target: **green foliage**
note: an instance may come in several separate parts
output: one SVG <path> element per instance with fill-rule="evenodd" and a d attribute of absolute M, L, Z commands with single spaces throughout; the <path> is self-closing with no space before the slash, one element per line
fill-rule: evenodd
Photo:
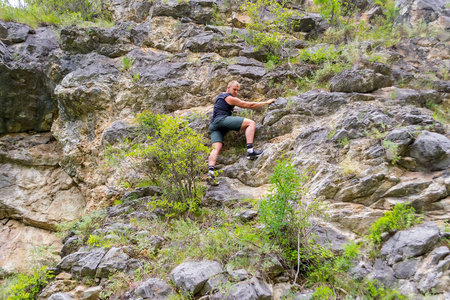
<path fill-rule="evenodd" d="M 320 11 L 321 15 L 333 25 L 339 25 L 341 16 L 341 1 L 337 0 L 314 0 L 314 4 L 319 6 Z"/>
<path fill-rule="evenodd" d="M 401 157 L 398 149 L 399 145 L 389 140 L 383 140 L 382 145 L 386 150 L 386 153 L 388 158 L 391 162 L 393 164 L 398 163 L 396 162 L 400 161 Z"/>
<path fill-rule="evenodd" d="M 122 65 L 118 68 L 122 71 L 128 71 L 133 64 L 133 62 L 128 56 L 124 56 L 122 59 L 121 64 Z M 139 79 L 139 75 L 138 78 L 136 79 Z"/>
<path fill-rule="evenodd" d="M 43 266 L 33 271 L 29 275 L 23 274 L 18 274 L 17 281 L 15 284 L 11 285 L 7 293 L 9 294 L 7 300 L 20 300 L 35 299 L 39 293 L 48 283 L 54 276 L 47 271 L 48 266 Z"/>
<path fill-rule="evenodd" d="M 154 207 L 166 209 L 172 213 L 176 214 L 196 211 L 204 193 L 204 186 L 201 182 L 201 177 L 206 169 L 206 164 L 204 160 L 207 154 L 208 148 L 204 146 L 202 136 L 188 126 L 188 121 L 180 117 L 173 117 L 165 115 L 155 115 L 147 110 L 136 117 L 137 128 L 134 135 L 133 140 L 129 139 L 120 144 L 107 150 L 105 155 L 111 165 L 119 166 L 125 162 L 127 167 L 131 166 L 143 174 L 146 178 L 162 187 L 164 196 L 160 198 L 156 198 L 148 204 Z"/>
<path fill-rule="evenodd" d="M 420 223 L 423 218 L 422 216 L 416 216 L 414 208 L 409 206 L 409 203 L 399 204 L 395 205 L 392 211 L 389 211 L 384 214 L 384 216 L 379 219 L 374 223 L 371 226 L 368 237 L 372 242 L 377 243 L 381 243 L 381 236 L 384 232 L 388 232 L 394 230 L 402 230 L 416 224 Z"/>
<path fill-rule="evenodd" d="M 300 51 L 298 58 L 301 61 L 317 64 L 325 62 L 336 61 L 339 57 L 340 49 L 335 49 L 333 45 L 322 45 L 312 49 L 304 49 Z"/>
<path fill-rule="evenodd" d="M 434 120 L 439 122 L 443 124 L 450 124 L 450 110 L 448 107 L 441 105 L 432 104 L 427 106 L 431 109 L 433 110 L 433 116 L 432 114 Z"/>
<path fill-rule="evenodd" d="M 105 22 L 109 22 L 110 18 L 106 12 L 106 8 L 102 6 L 103 1 L 99 0 L 92 1 L 84 0 L 73 1 L 63 0 L 43 0 L 45 1 L 32 0 L 26 1 L 27 5 L 19 8 L 10 6 L 5 0 L 0 0 L 0 19 L 7 21 L 12 21 L 27 24 L 34 28 L 39 26 L 52 24 L 65 26 L 74 24 L 81 25 L 82 22 L 86 20 L 93 20 L 96 16 L 96 21 L 100 24 Z"/>
<path fill-rule="evenodd" d="M 342 137 L 344 138 L 340 138 L 337 142 L 338 142 L 338 146 L 341 148 L 344 148 L 345 146 L 350 144 L 350 141 L 348 137 Z"/>
<path fill-rule="evenodd" d="M 111 247 L 111 245 L 110 241 L 105 240 L 104 238 L 98 235 L 90 235 L 86 243 L 87 245 L 95 247 L 103 247 L 107 248 Z"/>
<path fill-rule="evenodd" d="M 261 221 L 265 226 L 265 230 L 269 235 L 274 237 L 280 244 L 284 245 L 289 242 L 285 240 L 289 235 L 285 232 L 289 231 L 291 224 L 295 223 L 296 219 L 294 205 L 297 201 L 301 192 L 300 188 L 301 186 L 300 177 L 296 172 L 293 166 L 286 160 L 278 161 L 270 180 L 272 185 L 269 191 L 271 193 L 267 198 L 262 200 L 259 207 Z"/>
<path fill-rule="evenodd" d="M 254 45 L 265 50 L 273 56 L 279 56 L 279 51 L 283 44 L 284 43 L 283 34 L 289 31 L 288 22 L 289 17 L 300 14 L 285 8 L 286 0 L 283 0 L 279 2 L 275 0 L 255 0 L 257 1 L 246 0 L 242 7 L 250 18 L 251 22 L 247 26 L 250 32 L 250 38 L 249 42 Z M 274 20 L 269 20 L 263 16 L 263 10 L 269 10 L 274 17 Z"/>
<path fill-rule="evenodd" d="M 385 16 L 388 23 L 393 24 L 398 15 L 399 11 L 400 11 L 400 7 L 396 7 L 395 2 L 394 0 L 376 0 L 375 3 L 376 5 L 380 5 L 383 11 Z"/>
<path fill-rule="evenodd" d="M 398 291 L 387 288 L 383 286 L 379 286 L 378 282 L 374 280 L 368 280 L 370 281 L 365 281 L 366 287 L 367 296 L 371 298 L 372 299 L 390 299 L 388 300 L 395 299 L 409 299 L 399 293 Z"/>
<path fill-rule="evenodd" d="M 80 14 L 81 19 L 86 20 L 90 20 L 103 14 L 103 17 L 106 17 L 107 8 L 104 0 L 39 0 L 26 0 L 27 4 L 32 5 L 37 5 L 43 8 L 45 12 L 54 12 L 60 15 L 68 13 L 75 13 Z"/>
<path fill-rule="evenodd" d="M 84 216 L 79 220 L 74 221 L 70 222 L 66 222 L 62 223 L 57 226 L 58 235 L 62 237 L 66 235 L 69 231 L 73 231 L 77 235 L 87 236 L 89 234 L 93 231 L 100 228 L 103 224 L 106 217 L 106 211 L 94 211 L 89 214 Z"/>
<path fill-rule="evenodd" d="M 271 194 L 260 202 L 259 206 L 260 218 L 264 226 L 262 230 L 267 236 L 275 241 L 283 250 L 285 259 L 290 262 L 298 264 L 298 270 L 300 270 L 300 263 L 305 263 L 306 265 L 323 254 L 319 246 L 314 242 L 310 229 L 312 225 L 311 221 L 313 217 L 324 217 L 324 212 L 320 203 L 314 199 L 307 201 L 301 198 L 305 195 L 307 189 L 305 185 L 310 178 L 306 171 L 299 176 L 291 163 L 286 159 L 278 162 L 270 179 L 272 185 L 269 190 Z"/>
<path fill-rule="evenodd" d="M 108 299 L 113 295 L 119 295 L 117 294 L 126 290 L 131 286 L 132 280 L 131 276 L 126 274 L 127 273 L 119 272 L 115 272 L 108 277 L 108 284 L 107 284 L 105 289 L 100 292 L 99 296 L 103 299 Z"/>
<path fill-rule="evenodd" d="M 321 287 L 317 287 L 313 295 L 312 294 L 312 299 L 319 300 L 324 300 L 335 299 L 336 296 L 332 290 L 328 287 L 324 286 L 319 286 Z"/>

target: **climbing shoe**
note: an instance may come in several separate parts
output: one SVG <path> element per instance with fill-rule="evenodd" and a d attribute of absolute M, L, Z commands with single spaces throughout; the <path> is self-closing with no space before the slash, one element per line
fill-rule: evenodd
<path fill-rule="evenodd" d="M 215 171 L 210 170 L 208 171 L 207 182 L 212 186 L 216 186 L 218 185 L 217 174 Z"/>
<path fill-rule="evenodd" d="M 247 151 L 247 159 L 253 160 L 254 159 L 255 159 L 260 156 L 263 152 L 263 150 L 253 150 L 250 152 L 251 151 Z"/>

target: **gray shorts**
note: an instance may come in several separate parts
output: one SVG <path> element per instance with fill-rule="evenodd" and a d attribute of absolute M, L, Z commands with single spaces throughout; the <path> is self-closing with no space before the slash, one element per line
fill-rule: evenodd
<path fill-rule="evenodd" d="M 239 131 L 245 118 L 241 117 L 226 116 L 224 117 L 218 117 L 210 124 L 209 129 L 210 130 L 212 143 L 220 142 L 223 144 L 225 135 L 229 130 Z"/>

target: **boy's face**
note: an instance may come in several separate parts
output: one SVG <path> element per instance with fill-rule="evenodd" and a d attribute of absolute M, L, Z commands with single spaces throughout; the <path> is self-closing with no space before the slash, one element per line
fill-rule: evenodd
<path fill-rule="evenodd" d="M 231 94 L 234 97 L 236 97 L 240 89 L 240 86 L 236 85 L 234 85 L 229 87 L 228 86 L 227 92 Z"/>

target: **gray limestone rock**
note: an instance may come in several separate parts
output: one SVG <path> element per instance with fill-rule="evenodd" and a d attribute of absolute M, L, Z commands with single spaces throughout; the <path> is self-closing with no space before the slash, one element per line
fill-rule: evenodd
<path fill-rule="evenodd" d="M 199 295 L 205 295 L 213 293 L 217 291 L 221 288 L 225 287 L 225 286 L 228 281 L 228 276 L 222 273 L 220 273 L 208 279 L 205 283 L 203 287 L 199 292 Z"/>
<path fill-rule="evenodd" d="M 406 197 L 410 195 L 419 194 L 434 182 L 432 180 L 420 179 L 420 178 L 416 180 L 411 180 L 403 182 L 401 182 L 397 184 L 388 190 L 383 196 L 384 197 Z"/>
<path fill-rule="evenodd" d="M 349 269 L 349 274 L 352 278 L 356 280 L 361 281 L 370 273 L 371 273 L 373 269 L 372 265 L 368 262 L 364 261 L 359 261 L 357 265 L 356 263 L 353 267 Z"/>
<path fill-rule="evenodd" d="M 217 2 L 210 0 L 198 0 L 182 1 L 182 2 L 174 0 L 163 1 L 157 0 L 153 5 L 150 11 L 151 17 L 164 16 L 169 16 L 175 18 L 182 18 L 191 19 L 199 23 L 206 24 L 211 21 L 212 16 L 213 16 L 212 12 L 213 6 Z"/>
<path fill-rule="evenodd" d="M 427 223 L 421 224 L 409 229 L 398 232 L 384 244 L 381 250 L 381 255 L 386 257 L 391 265 L 394 263 L 407 258 L 420 256 L 430 250 L 438 241 L 440 237 L 440 230 L 432 221 Z"/>
<path fill-rule="evenodd" d="M 191 50 L 189 51 L 198 52 L 211 52 L 215 50 L 219 44 L 221 39 L 221 36 L 217 34 L 210 32 L 201 32 L 200 34 L 196 35 L 193 37 L 188 39 L 185 45 L 185 48 Z"/>
<path fill-rule="evenodd" d="M 386 262 L 381 259 L 377 259 L 370 274 L 368 274 L 368 278 L 374 280 L 378 280 L 379 284 L 383 285 L 387 287 L 392 287 L 396 284 L 396 280 L 394 276 L 394 272 L 390 266 Z"/>
<path fill-rule="evenodd" d="M 342 234 L 330 227 L 326 227 L 318 225 L 314 225 L 311 232 L 315 235 L 315 242 L 321 246 L 329 249 L 335 251 L 342 251 L 344 246 L 348 243 L 348 238 Z"/>
<path fill-rule="evenodd" d="M 51 295 L 48 299 L 49 300 L 71 300 L 73 299 L 70 295 L 66 293 L 60 293 L 62 292 Z"/>
<path fill-rule="evenodd" d="M 91 250 L 86 252 L 81 251 L 70 254 L 63 258 L 58 264 L 55 268 L 58 272 L 65 271 L 78 276 L 87 276 L 94 277 L 96 273 L 97 268 L 107 251 L 103 248 L 95 248 Z"/>
<path fill-rule="evenodd" d="M 407 279 L 413 277 L 415 273 L 417 270 L 420 259 L 406 259 L 406 260 L 396 263 L 393 265 L 394 275 L 396 278 L 403 279 Z"/>
<path fill-rule="evenodd" d="M 59 254 L 62 258 L 77 251 L 79 249 L 83 242 L 80 237 L 76 236 L 72 237 L 71 237 L 66 240 Z"/>
<path fill-rule="evenodd" d="M 249 278 L 250 276 L 248 273 L 245 269 L 238 269 L 240 270 L 235 270 L 230 272 L 229 275 L 230 275 L 230 279 L 236 281 L 242 281 Z"/>
<path fill-rule="evenodd" d="M 440 92 L 443 92 L 450 93 L 450 81 L 435 81 L 433 84 L 433 88 Z"/>
<path fill-rule="evenodd" d="M 406 148 L 404 147 L 413 143 L 414 139 L 414 135 L 415 129 L 411 127 L 404 127 L 400 128 L 396 128 L 388 133 L 384 139 L 393 142 L 401 147 Z"/>
<path fill-rule="evenodd" d="M 398 285 L 398 290 L 401 294 L 406 296 L 410 298 L 408 299 L 412 299 L 416 298 L 419 293 L 419 292 L 415 284 L 412 282 L 408 280 L 399 280 Z"/>
<path fill-rule="evenodd" d="M 106 254 L 101 261 L 97 268 L 96 273 L 96 277 L 106 278 L 113 272 L 117 270 L 126 272 L 128 267 L 127 263 L 130 255 L 126 254 L 121 248 L 112 247 Z"/>
<path fill-rule="evenodd" d="M 319 15 L 315 14 L 303 14 L 301 15 L 293 16 L 288 19 L 288 26 L 290 26 L 294 32 L 305 32 L 307 33 L 312 31 L 318 27 L 323 20 Z"/>
<path fill-rule="evenodd" d="M 6 23 L 5 23 L 2 21 L 0 21 L 0 41 L 4 40 L 6 39 L 8 35 L 8 31 Z"/>
<path fill-rule="evenodd" d="M 45 73 L 45 67 L 48 61 L 49 56 L 52 51 L 59 49 L 58 42 L 50 27 L 45 28 L 40 28 L 33 34 L 25 34 L 22 43 L 13 46 L 7 49 L 1 41 L 0 44 L 0 133 L 34 131 L 40 132 L 45 131 L 50 131 L 52 123 L 56 116 L 57 107 L 53 92 L 53 87 L 48 77 Z M 28 26 L 18 24 L 16 25 L 28 32 Z"/>
<path fill-rule="evenodd" d="M 61 48 L 66 51 L 85 54 L 95 51 L 108 57 L 120 57 L 137 47 L 131 43 L 131 34 L 129 28 L 133 27 L 134 24 L 129 22 L 123 22 L 112 28 L 107 28 L 91 27 L 87 29 L 70 26 L 61 30 Z"/>
<path fill-rule="evenodd" d="M 219 263 L 212 261 L 202 261 L 198 262 L 188 262 L 180 264 L 176 268 L 171 271 L 170 275 L 174 283 L 177 288 L 190 293 L 194 295 L 198 293 L 203 287 L 206 281 L 213 276 L 223 272 L 223 270 Z"/>
<path fill-rule="evenodd" d="M 249 58 L 252 58 L 256 60 L 265 62 L 267 60 L 267 56 L 266 52 L 262 49 L 257 49 L 256 47 L 252 46 L 248 46 L 239 51 L 239 55 L 242 56 Z"/>
<path fill-rule="evenodd" d="M 240 282 L 235 284 L 229 288 L 224 292 L 220 292 L 209 297 L 212 300 L 226 299 L 229 300 L 267 300 L 272 299 L 272 291 L 270 287 L 263 281 L 254 277 L 248 281 Z"/>
<path fill-rule="evenodd" d="M 247 211 L 243 211 L 236 214 L 233 216 L 243 221 L 249 221 L 253 219 L 254 217 L 258 215 L 258 212 L 253 210 L 245 210 Z"/>
<path fill-rule="evenodd" d="M 262 67 L 251 66 L 233 65 L 228 66 L 228 71 L 233 75 L 237 75 L 253 79 L 259 79 L 265 75 L 266 74 L 266 70 Z"/>
<path fill-rule="evenodd" d="M 6 26 L 8 30 L 8 34 L 7 39 L 12 43 L 19 43 L 23 42 L 27 39 L 28 35 L 35 32 L 30 26 L 23 24 L 12 22 L 8 22 L 7 21 Z"/>
<path fill-rule="evenodd" d="M 106 142 L 111 145 L 124 140 L 127 137 L 133 132 L 134 127 L 128 123 L 124 121 L 117 121 L 110 125 L 111 126 L 106 129 L 102 136 L 102 140 Z"/>
<path fill-rule="evenodd" d="M 347 70 L 333 77 L 330 81 L 330 90 L 333 92 L 345 92 L 349 93 L 353 92 L 364 93 L 372 92 L 378 89 L 392 85 L 390 77 L 381 74 L 374 71 L 370 69 L 363 69 L 361 70 Z"/>
<path fill-rule="evenodd" d="M 102 290 L 102 287 L 100 286 L 93 286 L 95 287 L 91 287 L 83 291 L 81 299 L 84 300 L 96 300 L 100 298 L 100 294 Z"/>
<path fill-rule="evenodd" d="M 411 146 L 410 145 L 409 155 L 417 160 L 419 165 L 417 169 L 434 171 L 439 170 L 443 170 L 450 166 L 450 139 L 440 134 L 432 132 L 425 131 L 419 135 Z"/>
<path fill-rule="evenodd" d="M 246 195 L 241 193 L 237 190 L 234 189 L 228 181 L 228 179 L 224 177 L 218 177 L 219 186 L 209 186 L 206 191 L 205 196 L 206 203 L 210 203 L 212 205 L 219 205 L 217 206 L 226 205 L 231 205 L 237 202 L 236 201 L 247 197 Z"/>
<path fill-rule="evenodd" d="M 338 191 L 334 197 L 334 199 L 344 201 L 357 203 L 370 204 L 365 202 L 370 200 L 364 198 L 370 196 L 384 183 L 386 176 L 385 174 L 376 174 L 374 175 L 369 175 L 365 177 L 352 180 L 346 183 L 340 191 Z"/>
<path fill-rule="evenodd" d="M 149 186 L 145 187 L 141 187 L 137 188 L 132 191 L 125 193 L 123 197 L 122 198 L 123 201 L 130 201 L 138 199 L 145 197 L 150 197 L 160 195 L 162 194 L 161 188 L 156 186 Z"/>
<path fill-rule="evenodd" d="M 421 22 L 424 22 L 426 24 L 439 29 L 446 29 L 450 28 L 450 23 L 448 9 L 446 9 L 446 0 L 398 0 L 395 6 L 399 8 L 399 14 L 396 20 L 396 23 L 405 23 L 409 25 L 416 26 Z"/>
<path fill-rule="evenodd" d="M 285 269 L 281 262 L 276 255 L 269 255 L 264 258 L 262 265 L 264 266 L 263 269 L 269 276 L 270 278 L 274 278 L 283 272 Z"/>
<path fill-rule="evenodd" d="M 268 300 L 272 299 L 272 292 L 271 288 L 267 285 L 267 283 L 262 280 L 257 278 L 258 277 L 253 277 L 249 282 L 251 286 L 254 290 L 256 294 L 258 300 Z"/>
<path fill-rule="evenodd" d="M 146 281 L 136 288 L 135 294 L 143 299 L 147 299 L 162 300 L 167 299 L 170 295 L 174 293 L 173 288 L 163 280 L 156 278 L 151 278 Z"/>

